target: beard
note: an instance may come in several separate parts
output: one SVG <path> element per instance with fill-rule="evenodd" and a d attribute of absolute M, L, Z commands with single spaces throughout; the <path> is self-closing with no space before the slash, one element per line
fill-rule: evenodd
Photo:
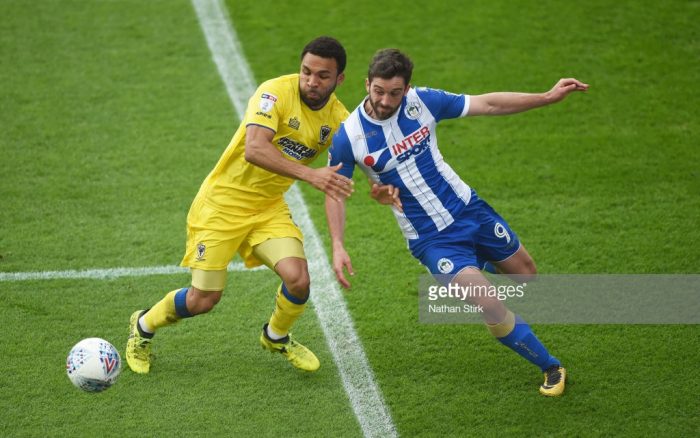
<path fill-rule="evenodd" d="M 336 87 L 336 84 L 329 89 L 324 92 L 318 89 L 306 91 L 300 86 L 299 88 L 300 92 L 300 96 L 303 102 L 310 108 L 316 110 L 322 108 L 328 101 L 331 95 L 334 91 Z"/>
<path fill-rule="evenodd" d="M 400 105 L 395 107 L 389 107 L 381 105 L 377 102 L 372 101 L 370 97 L 368 100 L 371 107 L 374 113 L 374 118 L 378 120 L 385 120 L 391 117 L 398 109 Z"/>

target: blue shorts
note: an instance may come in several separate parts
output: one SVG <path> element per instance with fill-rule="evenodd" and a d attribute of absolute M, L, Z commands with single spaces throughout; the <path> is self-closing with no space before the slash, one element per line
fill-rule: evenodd
<path fill-rule="evenodd" d="M 434 275 L 444 275 L 452 277 L 468 266 L 483 269 L 486 262 L 497 262 L 505 260 L 517 252 L 520 246 L 520 241 L 508 224 L 488 203 L 481 199 L 473 192 L 469 203 L 455 219 L 453 223 L 443 230 L 432 235 L 409 241 L 409 248 L 414 256 Z"/>

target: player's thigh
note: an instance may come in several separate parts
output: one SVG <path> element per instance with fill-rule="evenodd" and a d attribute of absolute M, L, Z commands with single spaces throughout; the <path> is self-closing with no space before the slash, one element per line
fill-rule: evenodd
<path fill-rule="evenodd" d="M 302 242 L 297 237 L 272 237 L 256 245 L 252 249 L 252 255 L 264 264 L 282 276 L 288 271 L 302 268 L 306 269 L 307 264 L 304 250 Z"/>
<path fill-rule="evenodd" d="M 511 228 L 506 220 L 502 217 L 487 203 L 480 198 L 473 207 L 475 217 L 479 225 L 478 230 L 474 236 L 477 254 L 480 261 L 489 261 L 495 264 L 502 262 L 514 256 L 518 251 L 521 246 L 518 236 Z"/>
<path fill-rule="evenodd" d="M 227 267 L 234 255 L 245 241 L 247 236 L 254 225 L 249 216 L 216 210 L 206 205 L 202 201 L 195 200 L 188 216 L 186 250 L 180 265 L 192 268 L 193 286 L 202 291 L 221 291 L 225 287 Z"/>
<path fill-rule="evenodd" d="M 238 251 L 248 267 L 258 266 L 264 264 L 274 271 L 280 260 L 290 257 L 306 260 L 303 245 L 303 235 L 292 219 L 286 204 L 280 203 L 265 214 L 246 238 Z"/>
<path fill-rule="evenodd" d="M 496 324 L 502 321 L 505 317 L 507 310 L 503 302 L 491 293 L 491 284 L 478 268 L 474 267 L 466 267 L 458 272 L 453 278 L 451 283 L 459 286 L 464 290 L 469 291 L 465 299 L 472 304 L 483 307 L 483 316 L 486 322 L 490 324 Z"/>
<path fill-rule="evenodd" d="M 522 243 L 519 248 L 512 256 L 498 262 L 493 262 L 501 273 L 506 274 L 520 282 L 525 281 L 532 280 L 537 273 L 537 269 L 534 261 Z"/>
<path fill-rule="evenodd" d="M 191 290 L 198 299 L 209 301 L 215 301 L 214 304 L 218 303 L 218 299 L 211 298 L 208 294 L 216 293 L 220 294 L 225 288 L 227 280 L 227 269 L 217 270 L 207 270 L 192 268 L 191 271 L 191 280 L 192 290 Z"/>

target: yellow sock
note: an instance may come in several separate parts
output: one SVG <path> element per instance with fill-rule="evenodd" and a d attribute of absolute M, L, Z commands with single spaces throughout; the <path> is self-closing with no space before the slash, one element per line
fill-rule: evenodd
<path fill-rule="evenodd" d="M 302 300 L 293 296 L 287 290 L 283 283 L 278 289 L 275 302 L 275 308 L 269 322 L 269 328 L 276 334 L 283 336 L 288 334 L 291 327 L 298 318 L 305 310 L 306 300 Z"/>
<path fill-rule="evenodd" d="M 502 322 L 495 324 L 486 324 L 488 329 L 494 337 L 498 338 L 502 338 L 506 336 L 512 332 L 515 326 L 515 315 L 508 309 L 506 315 Z"/>
<path fill-rule="evenodd" d="M 178 322 L 182 318 L 191 316 L 186 308 L 185 301 L 188 288 L 184 288 L 169 292 L 166 296 L 152 307 L 144 316 L 144 321 L 148 327 L 154 332 L 158 329 Z"/>

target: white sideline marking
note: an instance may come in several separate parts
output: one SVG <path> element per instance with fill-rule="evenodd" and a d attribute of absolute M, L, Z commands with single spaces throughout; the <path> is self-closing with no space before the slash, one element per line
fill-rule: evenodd
<path fill-rule="evenodd" d="M 297 224 L 305 235 L 305 250 L 308 256 L 312 287 L 311 299 L 352 407 L 365 436 L 389 437 L 397 436 L 397 432 L 372 372 L 348 311 L 345 300 L 336 282 L 320 239 L 311 219 L 298 186 L 294 184 L 285 196 Z M 213 57 L 240 120 L 244 114 L 248 98 L 256 91 L 252 74 L 241 49 L 235 30 L 229 20 L 225 5 L 219 0 L 192 0 L 193 4 Z"/>
<path fill-rule="evenodd" d="M 9 272 L 11 273 L 0 272 L 0 282 L 9 281 L 46 280 L 65 279 L 111 279 L 125 277 L 134 277 L 177 274 L 181 273 L 186 274 L 190 272 L 189 268 L 184 268 L 177 266 L 154 266 L 152 267 L 130 267 L 99 269 L 79 270 L 49 271 L 25 272 Z M 234 272 L 251 270 L 246 268 L 242 262 L 231 263 L 227 266 L 227 271 Z M 267 268 L 263 266 L 251 269 L 253 270 L 262 270 Z"/>

